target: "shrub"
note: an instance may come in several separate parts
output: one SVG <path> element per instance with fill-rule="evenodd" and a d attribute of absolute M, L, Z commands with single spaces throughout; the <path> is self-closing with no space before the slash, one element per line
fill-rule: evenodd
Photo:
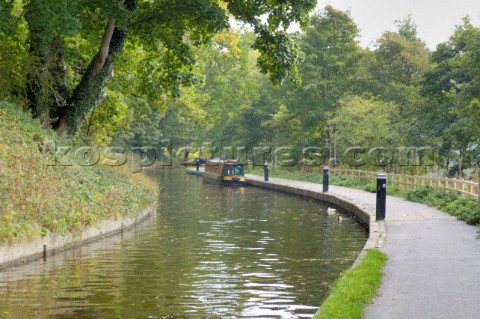
<path fill-rule="evenodd" d="M 376 184 L 374 183 L 368 183 L 363 189 L 366 191 L 373 193 L 376 193 Z"/>
<path fill-rule="evenodd" d="M 57 137 L 56 133 L 50 130 L 43 129 L 40 123 L 16 105 L 0 101 L 0 201 L 3 205 L 0 209 L 0 241 L 40 237 L 52 232 L 63 234 L 67 232 L 75 232 L 106 218 L 113 218 L 135 213 L 148 205 L 155 203 L 156 197 L 156 185 L 147 182 L 140 177 L 127 171 L 127 167 L 109 167 L 102 165 L 87 166 L 73 165 L 69 166 L 53 165 L 55 155 L 46 148 L 46 141 L 52 141 L 61 146 L 65 141 Z M 67 154 L 66 161 L 75 162 L 72 155 Z"/>
<path fill-rule="evenodd" d="M 408 191 L 406 195 L 407 200 L 423 203 L 435 207 L 472 225 L 480 225 L 480 208 L 476 200 L 463 196 L 458 193 L 450 192 L 438 191 L 429 186 L 425 186 Z"/>

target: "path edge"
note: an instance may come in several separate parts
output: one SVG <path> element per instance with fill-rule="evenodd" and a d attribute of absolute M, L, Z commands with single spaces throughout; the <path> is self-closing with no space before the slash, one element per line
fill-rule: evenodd
<path fill-rule="evenodd" d="M 304 188 L 276 183 L 275 181 L 271 181 L 267 182 L 255 179 L 247 178 L 247 184 L 253 186 L 287 193 L 313 199 L 322 203 L 342 210 L 354 216 L 359 223 L 368 230 L 369 236 L 362 250 L 353 264 L 352 267 L 356 266 L 363 258 L 366 254 L 368 250 L 382 247 L 386 236 L 386 229 L 384 221 L 376 221 L 375 212 L 370 208 L 345 196 L 328 192 L 326 193 Z"/>

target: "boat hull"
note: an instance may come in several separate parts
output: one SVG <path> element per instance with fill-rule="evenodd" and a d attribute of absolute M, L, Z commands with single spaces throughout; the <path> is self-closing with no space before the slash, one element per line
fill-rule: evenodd
<path fill-rule="evenodd" d="M 207 172 L 203 172 L 202 176 L 207 179 L 218 183 L 224 185 L 241 186 L 245 186 L 246 184 L 246 180 L 245 176 L 225 176 L 211 173 Z"/>

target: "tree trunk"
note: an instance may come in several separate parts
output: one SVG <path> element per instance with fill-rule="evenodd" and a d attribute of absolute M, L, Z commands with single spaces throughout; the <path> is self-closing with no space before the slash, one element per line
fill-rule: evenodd
<path fill-rule="evenodd" d="M 463 167 L 462 167 L 463 165 L 463 157 L 461 154 L 458 159 L 458 177 L 459 179 L 463 179 L 463 171 L 462 173 Z"/>
<path fill-rule="evenodd" d="M 42 49 L 36 45 L 42 45 L 39 42 L 31 41 L 30 52 L 35 58 L 36 67 L 28 74 L 28 80 L 27 95 L 30 103 L 29 106 L 34 116 L 40 120 L 44 127 L 50 127 L 50 118 L 55 118 L 58 114 L 59 109 L 65 107 L 68 93 L 67 84 L 67 70 L 63 55 L 63 41 L 59 36 L 55 36 L 46 46 L 46 49 Z M 41 32 L 40 28 L 35 30 L 31 33 Z"/>
<path fill-rule="evenodd" d="M 77 133 L 82 123 L 86 118 L 97 106 L 102 97 L 103 91 L 109 76 L 112 71 L 114 59 L 122 50 L 127 36 L 127 31 L 119 28 L 115 26 L 115 20 L 112 16 L 108 20 L 99 50 L 87 69 L 78 85 L 74 90 L 71 97 L 67 100 L 67 105 L 54 127 L 60 134 L 67 133 L 72 136 Z M 123 3 L 127 9 L 131 11 L 135 11 L 136 0 L 127 0 Z"/>

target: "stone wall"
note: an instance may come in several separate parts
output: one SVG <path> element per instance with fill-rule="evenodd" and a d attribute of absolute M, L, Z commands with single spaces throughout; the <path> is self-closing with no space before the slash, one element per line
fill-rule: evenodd
<path fill-rule="evenodd" d="M 71 233 L 61 236 L 54 234 L 50 234 L 39 239 L 0 245 L 0 269 L 37 259 L 45 258 L 49 255 L 90 242 L 115 234 L 120 233 L 133 227 L 150 217 L 155 211 L 156 207 L 148 207 L 136 215 L 131 217 L 125 217 L 117 219 L 106 220 L 97 225 L 89 227 L 75 234 Z"/>

